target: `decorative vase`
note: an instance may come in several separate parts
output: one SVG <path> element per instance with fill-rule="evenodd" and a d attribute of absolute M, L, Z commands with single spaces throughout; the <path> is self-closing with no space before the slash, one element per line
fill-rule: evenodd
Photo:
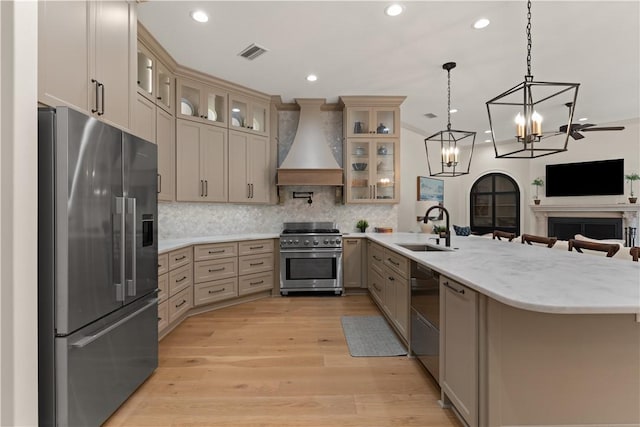
<path fill-rule="evenodd" d="M 628 199 L 631 204 L 635 204 L 637 201 L 637 197 L 629 197 Z"/>
<path fill-rule="evenodd" d="M 366 227 L 359 227 L 359 229 L 361 233 L 365 233 L 366 229 Z"/>
<path fill-rule="evenodd" d="M 540 203 L 540 199 L 534 199 L 534 201 L 535 205 L 539 205 Z"/>
<path fill-rule="evenodd" d="M 433 232 L 433 223 L 430 221 L 426 222 L 428 223 L 421 222 L 420 224 L 420 228 L 422 233 L 432 234 Z"/>

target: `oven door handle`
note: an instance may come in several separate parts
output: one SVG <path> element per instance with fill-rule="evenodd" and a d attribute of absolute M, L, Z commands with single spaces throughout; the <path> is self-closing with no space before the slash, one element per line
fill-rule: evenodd
<path fill-rule="evenodd" d="M 280 249 L 280 253 L 310 254 L 317 253 L 343 253 L 342 248 L 314 248 L 312 249 Z"/>

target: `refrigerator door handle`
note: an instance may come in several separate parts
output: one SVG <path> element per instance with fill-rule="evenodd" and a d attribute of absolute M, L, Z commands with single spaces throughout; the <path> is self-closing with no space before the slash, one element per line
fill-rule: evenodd
<path fill-rule="evenodd" d="M 70 344 L 71 347 L 77 348 L 81 348 L 85 347 L 96 340 L 105 335 L 114 329 L 125 323 L 131 319 L 137 316 L 152 306 L 157 305 L 158 298 L 154 298 L 151 300 L 141 308 L 103 329 L 96 333 L 92 335 L 86 336 Z"/>
<path fill-rule="evenodd" d="M 136 198 L 127 198 L 127 209 L 132 218 L 131 223 L 131 251 L 130 255 L 131 265 L 131 278 L 127 280 L 127 296 L 136 296 L 136 279 L 137 275 L 136 262 L 136 243 L 137 227 L 136 223 L 137 219 L 136 214 Z"/>
<path fill-rule="evenodd" d="M 120 282 L 115 284 L 116 296 L 116 301 L 123 302 L 125 299 L 124 284 L 125 286 L 125 269 L 126 267 L 125 252 L 125 197 L 116 197 L 116 214 L 120 216 L 120 240 L 119 245 L 120 255 L 119 253 L 120 269 L 119 276 Z"/>

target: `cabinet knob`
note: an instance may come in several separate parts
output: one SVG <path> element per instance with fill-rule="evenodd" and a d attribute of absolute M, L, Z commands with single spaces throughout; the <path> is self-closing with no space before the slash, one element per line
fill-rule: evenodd
<path fill-rule="evenodd" d="M 162 97 L 157 97 L 158 100 L 162 100 Z"/>

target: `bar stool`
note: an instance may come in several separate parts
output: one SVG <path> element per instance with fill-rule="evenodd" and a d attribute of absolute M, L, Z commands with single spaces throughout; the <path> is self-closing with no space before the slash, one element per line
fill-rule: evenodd
<path fill-rule="evenodd" d="M 515 233 L 512 233 L 499 230 L 494 230 L 492 239 L 494 239 L 503 240 L 500 238 L 506 238 L 510 242 L 516 237 Z"/>
<path fill-rule="evenodd" d="M 528 234 L 522 234 L 521 239 L 522 244 L 526 243 L 530 245 L 533 243 L 538 243 L 545 244 L 549 248 L 553 247 L 557 241 L 557 237 L 547 237 L 539 236 Z"/>
<path fill-rule="evenodd" d="M 633 261 L 638 262 L 640 257 L 640 247 L 635 246 L 630 249 L 630 254 L 632 257 Z"/>
<path fill-rule="evenodd" d="M 586 241 L 574 239 L 568 239 L 568 250 L 571 251 L 575 248 L 577 252 L 582 253 L 582 249 L 585 249 L 602 252 L 607 252 L 607 257 L 611 257 L 620 250 L 620 245 L 617 244 L 601 243 Z"/>

